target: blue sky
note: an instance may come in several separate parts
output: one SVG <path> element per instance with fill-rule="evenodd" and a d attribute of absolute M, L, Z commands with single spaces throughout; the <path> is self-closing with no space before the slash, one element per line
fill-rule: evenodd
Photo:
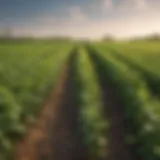
<path fill-rule="evenodd" d="M 160 32 L 160 0 L 0 0 L 0 31 L 3 32 L 7 29 L 11 30 L 15 36 L 31 35 L 32 36 L 53 36 L 51 35 L 70 36 L 80 38 L 98 38 L 104 35 L 111 34 L 117 37 L 129 37 L 135 35 L 139 35 L 148 34 L 154 32 Z"/>

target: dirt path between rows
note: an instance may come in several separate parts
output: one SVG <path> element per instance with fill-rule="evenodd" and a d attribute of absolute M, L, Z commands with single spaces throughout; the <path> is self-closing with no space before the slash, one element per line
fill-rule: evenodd
<path fill-rule="evenodd" d="M 43 108 L 42 112 L 38 119 L 37 124 L 32 128 L 30 128 L 28 132 L 22 141 L 17 145 L 15 153 L 15 160 L 87 160 L 87 154 L 86 147 L 82 143 L 82 137 L 78 129 L 78 108 L 75 101 L 75 89 L 73 83 L 73 75 L 72 77 L 73 69 L 73 63 L 75 55 L 73 53 L 68 63 L 65 67 L 60 75 L 59 79 L 56 86 L 54 90 L 51 94 L 49 99 Z"/>
<path fill-rule="evenodd" d="M 106 118 L 109 122 L 109 124 L 110 124 L 108 137 L 109 141 L 109 152 L 108 159 L 111 160 L 137 160 L 139 159 L 134 159 L 126 143 L 125 142 L 126 133 L 125 133 L 124 116 L 125 118 L 124 113 L 123 104 L 122 106 L 119 100 L 115 95 L 116 95 L 116 91 L 108 84 L 102 76 L 100 76 L 100 83 L 102 90 L 102 95 L 104 107 L 104 111 Z"/>
<path fill-rule="evenodd" d="M 109 76 L 108 77 L 104 76 L 108 73 L 107 72 L 101 62 L 99 64 L 99 59 L 91 53 L 91 57 L 95 65 L 95 69 L 98 75 L 98 77 L 102 93 L 102 97 L 104 109 L 104 115 L 109 123 L 108 134 L 107 133 L 108 145 L 108 155 L 105 159 L 112 160 L 140 160 L 140 158 L 137 153 L 133 150 L 126 144 L 125 139 L 127 135 L 126 131 L 127 129 L 125 125 L 125 111 L 123 103 L 116 91 L 115 87 L 112 83 Z"/>

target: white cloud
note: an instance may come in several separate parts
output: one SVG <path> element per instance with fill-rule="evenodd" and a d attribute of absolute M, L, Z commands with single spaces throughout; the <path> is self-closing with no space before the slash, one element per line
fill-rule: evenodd
<path fill-rule="evenodd" d="M 119 4 L 119 9 L 121 9 L 124 10 L 122 9 L 127 10 L 141 10 L 149 8 L 148 7 L 147 1 L 145 0 L 122 0 L 120 6 Z"/>
<path fill-rule="evenodd" d="M 147 9 L 148 7 L 147 1 L 145 0 L 135 0 L 135 7 L 138 9 Z"/>
<path fill-rule="evenodd" d="M 113 7 L 113 1 L 111 0 L 102 0 L 103 3 L 101 4 L 103 5 L 105 9 L 112 9 Z"/>
<path fill-rule="evenodd" d="M 156 13 L 152 12 L 147 14 L 146 13 L 139 15 L 132 16 L 125 19 L 123 18 L 106 20 L 102 21 L 98 20 L 90 20 L 84 21 L 81 25 L 77 25 L 76 23 L 67 22 L 67 21 L 63 22 L 59 22 L 57 21 L 55 26 L 52 26 L 49 24 L 42 28 L 39 25 L 35 28 L 29 27 L 21 28 L 17 28 L 17 33 L 22 34 L 31 34 L 37 36 L 49 36 L 54 35 L 67 36 L 83 38 L 98 38 L 105 35 L 109 34 L 113 35 L 117 37 L 129 37 L 135 35 L 143 35 L 148 33 L 159 32 L 160 32 L 160 24 L 159 19 L 160 13 Z M 150 21 L 147 20 L 150 19 Z"/>
<path fill-rule="evenodd" d="M 112 0 L 101 0 L 105 9 L 111 9 L 109 13 L 114 13 L 111 17 L 103 19 L 93 19 L 89 17 L 89 15 L 84 14 L 82 8 L 78 6 L 72 6 L 68 8 L 64 11 L 66 15 L 62 19 L 55 16 L 51 14 L 47 14 L 41 15 L 36 19 L 32 23 L 25 27 L 24 26 L 20 26 L 16 28 L 16 33 L 20 35 L 25 34 L 29 34 L 37 36 L 47 36 L 56 35 L 76 37 L 80 38 L 85 37 L 93 38 L 100 37 L 106 34 L 112 34 L 118 37 L 128 37 L 132 35 L 144 34 L 154 32 L 160 32 L 160 24 L 159 20 L 160 14 L 159 10 L 157 11 L 151 7 L 147 4 L 146 0 L 123 0 L 121 4 L 117 6 L 114 4 Z"/>
<path fill-rule="evenodd" d="M 69 15 L 68 19 L 72 21 L 79 22 L 81 22 L 87 20 L 87 16 L 84 14 L 79 6 L 73 6 L 68 8 L 68 15 L 69 13 L 68 17 Z"/>

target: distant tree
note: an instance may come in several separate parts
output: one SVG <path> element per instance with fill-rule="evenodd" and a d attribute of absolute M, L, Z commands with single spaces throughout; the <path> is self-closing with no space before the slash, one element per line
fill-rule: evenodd
<path fill-rule="evenodd" d="M 6 27 L 0 30 L 0 38 L 3 39 L 9 39 L 13 38 L 13 31 L 10 27 Z"/>
<path fill-rule="evenodd" d="M 154 34 L 153 34 L 147 37 L 147 40 L 155 41 L 159 41 L 160 39 L 160 34 L 156 33 Z"/>
<path fill-rule="evenodd" d="M 152 34 L 144 36 L 135 37 L 130 40 L 134 41 L 145 41 L 143 40 L 151 41 L 160 41 L 160 34 L 159 33 L 156 33 Z"/>
<path fill-rule="evenodd" d="M 102 39 L 102 41 L 109 42 L 115 41 L 115 38 L 111 35 L 107 35 L 103 37 L 105 38 Z"/>

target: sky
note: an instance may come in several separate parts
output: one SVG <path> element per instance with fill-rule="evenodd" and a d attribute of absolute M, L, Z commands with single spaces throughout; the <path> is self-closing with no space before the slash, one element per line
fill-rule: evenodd
<path fill-rule="evenodd" d="M 11 32 L 15 36 L 33 36 L 37 37 L 56 36 L 68 36 L 76 38 L 99 38 L 105 35 L 112 35 L 118 38 L 122 38 L 143 35 L 153 33 L 160 33 L 160 0 L 0 0 L 0 32 Z"/>

